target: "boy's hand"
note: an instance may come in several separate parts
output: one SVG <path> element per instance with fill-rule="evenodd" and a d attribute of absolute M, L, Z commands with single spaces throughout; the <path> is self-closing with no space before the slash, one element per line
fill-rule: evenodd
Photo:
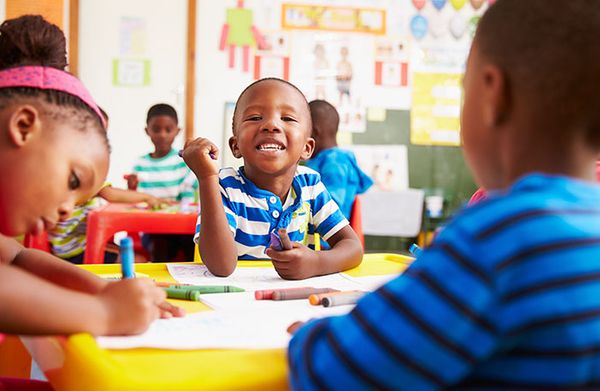
<path fill-rule="evenodd" d="M 215 160 L 218 156 L 219 151 L 215 144 L 204 138 L 199 138 L 187 142 L 182 152 L 182 156 L 185 162 L 196 175 L 199 181 L 212 176 L 218 176 L 218 169 Z"/>
<path fill-rule="evenodd" d="M 129 190 L 136 190 L 139 183 L 139 180 L 137 175 L 135 174 L 128 174 L 130 175 L 126 175 L 127 182 L 127 186 Z"/>
<path fill-rule="evenodd" d="M 292 242 L 292 249 L 279 251 L 270 247 L 266 249 L 266 254 L 270 257 L 277 272 L 282 278 L 292 280 L 303 279 L 317 275 L 318 267 L 318 253 L 297 242 Z"/>
<path fill-rule="evenodd" d="M 164 307 L 166 296 L 165 292 L 154 284 L 153 280 L 142 278 L 136 278 L 132 279 L 127 279 L 108 284 L 99 294 L 99 298 L 104 306 L 106 313 L 107 322 L 105 326 L 103 334 L 110 335 L 118 335 L 137 334 L 146 330 L 151 322 L 159 317 L 165 311 L 175 314 L 174 310 L 169 307 Z"/>

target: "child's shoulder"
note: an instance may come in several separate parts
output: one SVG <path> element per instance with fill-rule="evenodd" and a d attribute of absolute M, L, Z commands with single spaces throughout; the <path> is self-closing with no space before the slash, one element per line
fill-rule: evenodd
<path fill-rule="evenodd" d="M 300 183 L 300 185 L 314 185 L 321 182 L 320 174 L 312 168 L 308 167 L 309 166 L 298 165 L 295 174 L 294 180 Z"/>

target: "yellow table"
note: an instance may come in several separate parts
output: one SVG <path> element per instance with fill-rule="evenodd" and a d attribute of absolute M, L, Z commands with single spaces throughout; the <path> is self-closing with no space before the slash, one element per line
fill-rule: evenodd
<path fill-rule="evenodd" d="M 126 350 L 109 350 L 98 348 L 93 337 L 87 334 L 78 334 L 68 337 L 23 337 L 22 340 L 56 390 L 179 390 L 202 389 L 218 390 L 224 389 L 265 390 L 287 389 L 287 365 L 285 349 L 261 350 L 204 350 L 178 351 L 142 348 Z M 410 262 L 411 258 L 394 254 L 366 254 L 360 266 L 347 272 L 355 276 L 378 275 L 402 272 Z M 136 271 L 147 274 L 158 281 L 172 281 L 165 264 L 136 264 Z M 102 265 L 86 265 L 82 267 L 95 273 L 117 273 L 120 265 Z M 191 312 L 206 310 L 206 306 L 199 302 L 171 300 Z M 245 262 L 239 264 L 246 266 L 268 266 L 270 261 Z"/>

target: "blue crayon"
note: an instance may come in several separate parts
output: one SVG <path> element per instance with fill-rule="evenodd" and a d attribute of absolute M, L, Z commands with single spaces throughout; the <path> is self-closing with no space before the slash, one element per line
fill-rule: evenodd
<path fill-rule="evenodd" d="M 423 251 L 418 245 L 413 243 L 410 247 L 409 250 L 410 253 L 416 257 L 418 257 L 422 252 Z"/>
<path fill-rule="evenodd" d="M 120 249 L 121 263 L 122 279 L 135 278 L 134 263 L 134 258 L 133 243 L 132 238 L 126 237 L 120 240 Z"/>

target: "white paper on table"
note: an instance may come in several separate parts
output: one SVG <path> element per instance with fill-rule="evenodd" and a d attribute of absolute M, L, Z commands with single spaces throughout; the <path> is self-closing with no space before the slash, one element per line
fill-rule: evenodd
<path fill-rule="evenodd" d="M 358 290 L 373 291 L 383 285 L 399 276 L 399 274 L 391 274 L 372 276 L 367 276 L 357 277 L 351 276 L 345 273 L 340 273 L 343 277 L 356 284 L 359 286 Z"/>
<path fill-rule="evenodd" d="M 290 337 L 286 330 L 289 325 L 296 321 L 300 321 L 332 315 L 340 315 L 348 312 L 353 308 L 352 304 L 344 306 L 326 308 L 319 306 L 314 306 L 304 311 L 298 311 L 295 307 L 289 306 L 278 311 L 262 310 L 207 311 L 191 314 L 181 318 L 160 319 L 153 322 L 145 333 L 136 336 L 120 337 L 107 336 L 96 338 L 99 347 L 110 349 L 125 349 L 145 347 L 180 350 L 203 349 L 259 349 L 282 348 L 287 347 Z"/>
<path fill-rule="evenodd" d="M 167 267 L 170 274 L 179 284 L 206 285 L 232 285 L 249 290 L 255 290 L 281 288 L 304 287 L 327 288 L 344 290 L 357 288 L 339 273 L 332 274 L 300 280 L 284 280 L 277 273 L 274 268 L 268 267 L 237 267 L 233 273 L 227 277 L 217 277 L 210 273 L 205 265 L 195 264 L 168 264 Z"/>

